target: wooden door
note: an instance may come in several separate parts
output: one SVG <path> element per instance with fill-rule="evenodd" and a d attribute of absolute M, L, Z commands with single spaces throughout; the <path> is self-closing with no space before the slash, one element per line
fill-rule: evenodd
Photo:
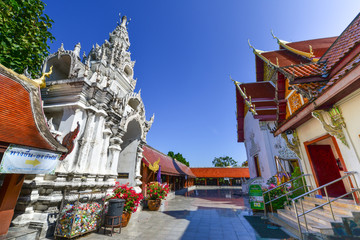
<path fill-rule="evenodd" d="M 261 173 L 258 157 L 258 155 L 256 155 L 255 157 L 254 155 L 254 160 L 256 172 L 257 177 L 261 177 Z"/>
<path fill-rule="evenodd" d="M 307 146 L 311 160 L 314 172 L 319 185 L 320 186 L 335 180 L 341 177 L 338 166 L 330 145 L 309 145 Z M 345 194 L 346 192 L 343 182 L 344 181 L 340 181 L 331 185 L 327 187 L 328 196 L 332 197 L 336 197 Z M 324 189 L 321 194 L 325 195 Z"/>

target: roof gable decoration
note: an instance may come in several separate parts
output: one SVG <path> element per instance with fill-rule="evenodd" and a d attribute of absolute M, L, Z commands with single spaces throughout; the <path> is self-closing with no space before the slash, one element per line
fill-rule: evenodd
<path fill-rule="evenodd" d="M 244 91 L 240 88 L 239 84 L 241 84 L 241 83 L 236 81 L 231 78 L 231 76 L 230 75 L 230 79 L 233 81 L 239 92 L 243 98 L 245 102 L 245 104 L 252 113 L 254 115 L 258 115 L 258 114 L 255 109 L 255 105 L 252 104 L 251 96 L 248 97 L 246 94 L 246 91 L 244 87 Z"/>
<path fill-rule="evenodd" d="M 298 50 L 287 45 L 290 42 L 287 42 L 276 37 L 273 33 L 273 31 L 271 31 L 271 35 L 272 35 L 274 39 L 276 39 L 278 44 L 289 51 L 301 56 L 305 57 L 312 61 L 312 62 L 316 62 L 320 59 L 316 58 L 313 52 L 312 47 L 313 46 L 309 45 L 309 52 L 306 52 Z"/>
<path fill-rule="evenodd" d="M 263 57 L 263 53 L 267 53 L 266 52 L 255 48 L 250 44 L 250 40 L 248 40 L 249 47 L 252 49 L 254 54 L 258 57 L 264 62 L 264 66 L 266 66 L 266 69 L 264 69 L 264 78 L 266 75 L 266 80 L 272 81 L 274 82 L 277 80 L 273 78 L 277 76 L 276 72 L 279 72 L 283 74 L 286 78 L 291 79 L 292 79 L 292 75 L 288 72 L 283 70 L 283 69 L 279 64 L 279 60 L 276 56 L 276 64 L 272 63 L 273 62 L 264 56 Z"/>

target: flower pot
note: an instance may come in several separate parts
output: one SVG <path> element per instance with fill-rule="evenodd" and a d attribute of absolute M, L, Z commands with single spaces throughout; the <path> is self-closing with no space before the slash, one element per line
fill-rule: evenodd
<path fill-rule="evenodd" d="M 122 216 L 122 220 L 121 225 L 122 227 L 126 227 L 127 226 L 129 221 L 131 217 L 131 213 L 127 212 L 123 212 Z"/>
<path fill-rule="evenodd" d="M 148 200 L 148 206 L 149 210 L 154 211 L 160 210 L 159 209 L 161 205 L 161 199 L 157 199 L 155 200 Z"/>

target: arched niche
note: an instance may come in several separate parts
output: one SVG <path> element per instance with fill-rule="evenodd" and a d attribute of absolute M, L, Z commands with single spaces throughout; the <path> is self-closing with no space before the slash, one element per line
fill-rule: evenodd
<path fill-rule="evenodd" d="M 127 77 L 131 78 L 133 76 L 133 72 L 132 68 L 128 65 L 125 65 L 124 69 L 124 73 L 125 73 Z"/>
<path fill-rule="evenodd" d="M 138 147 L 141 140 L 142 133 L 142 129 L 140 124 L 137 119 L 132 119 L 126 126 L 126 131 L 122 139 L 123 141 L 121 145 L 121 151 L 119 157 L 118 166 L 118 170 L 119 176 L 118 181 L 122 184 L 129 182 L 131 186 L 135 186 L 136 169 L 137 159 Z"/>
<path fill-rule="evenodd" d="M 136 110 L 140 103 L 139 99 L 135 98 L 131 98 L 128 103 L 129 106 L 135 110 Z"/>
<path fill-rule="evenodd" d="M 53 66 L 53 71 L 49 78 L 47 80 L 51 81 L 54 80 L 68 79 L 69 75 L 71 68 L 71 56 L 67 55 L 61 55 L 59 59 L 57 56 L 50 58 L 47 62 L 45 71 L 48 72 L 51 66 Z"/>

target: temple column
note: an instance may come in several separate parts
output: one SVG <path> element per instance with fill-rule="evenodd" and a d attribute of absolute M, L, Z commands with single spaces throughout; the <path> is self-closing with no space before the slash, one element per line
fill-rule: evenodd
<path fill-rule="evenodd" d="M 101 156 L 104 139 L 103 138 L 103 133 L 105 126 L 105 119 L 103 113 L 96 113 L 95 115 L 97 119 L 97 121 L 95 121 L 96 126 L 94 126 L 94 132 L 91 139 L 90 144 L 91 147 L 89 153 L 89 158 L 88 164 L 86 168 L 86 172 L 92 174 L 97 174 L 101 173 L 101 172 L 98 166 L 100 165 L 101 161 Z"/>
<path fill-rule="evenodd" d="M 137 192 L 141 192 L 141 188 L 139 186 L 143 185 L 142 184 L 141 180 L 140 180 L 142 176 L 141 175 L 140 169 L 141 167 L 141 161 L 143 157 L 142 151 L 143 153 L 142 144 L 139 144 L 138 148 L 137 149 L 136 163 L 135 170 L 135 185 L 136 183 L 135 189 Z"/>
<path fill-rule="evenodd" d="M 110 142 L 110 138 L 112 134 L 112 133 L 107 123 L 105 123 L 105 128 L 103 132 L 103 143 L 102 150 L 100 156 L 101 160 L 99 162 L 98 169 L 99 167 L 99 172 L 102 174 L 106 174 L 106 167 L 108 164 L 109 159 L 108 158 L 108 150 Z"/>
<path fill-rule="evenodd" d="M 217 186 L 219 186 L 219 178 L 217 178 Z"/>
<path fill-rule="evenodd" d="M 91 149 L 90 148 L 90 141 L 91 141 L 94 130 L 95 120 L 95 115 L 94 113 L 89 111 L 85 129 L 83 134 L 83 138 L 79 140 L 81 141 L 81 147 L 79 151 L 79 156 L 77 160 L 76 168 L 76 172 L 80 173 L 84 173 L 84 169 L 87 165 L 89 153 Z"/>
<path fill-rule="evenodd" d="M 109 149 L 110 153 L 109 159 L 110 159 L 109 165 L 109 169 L 108 170 L 110 171 L 111 175 L 117 176 L 118 174 L 117 168 L 118 168 L 119 155 L 121 150 L 121 148 L 120 146 L 122 142 L 121 138 L 117 137 L 114 137 L 110 139 L 110 145 Z"/>
<path fill-rule="evenodd" d="M 205 186 L 207 186 L 207 178 L 205 178 Z"/>

